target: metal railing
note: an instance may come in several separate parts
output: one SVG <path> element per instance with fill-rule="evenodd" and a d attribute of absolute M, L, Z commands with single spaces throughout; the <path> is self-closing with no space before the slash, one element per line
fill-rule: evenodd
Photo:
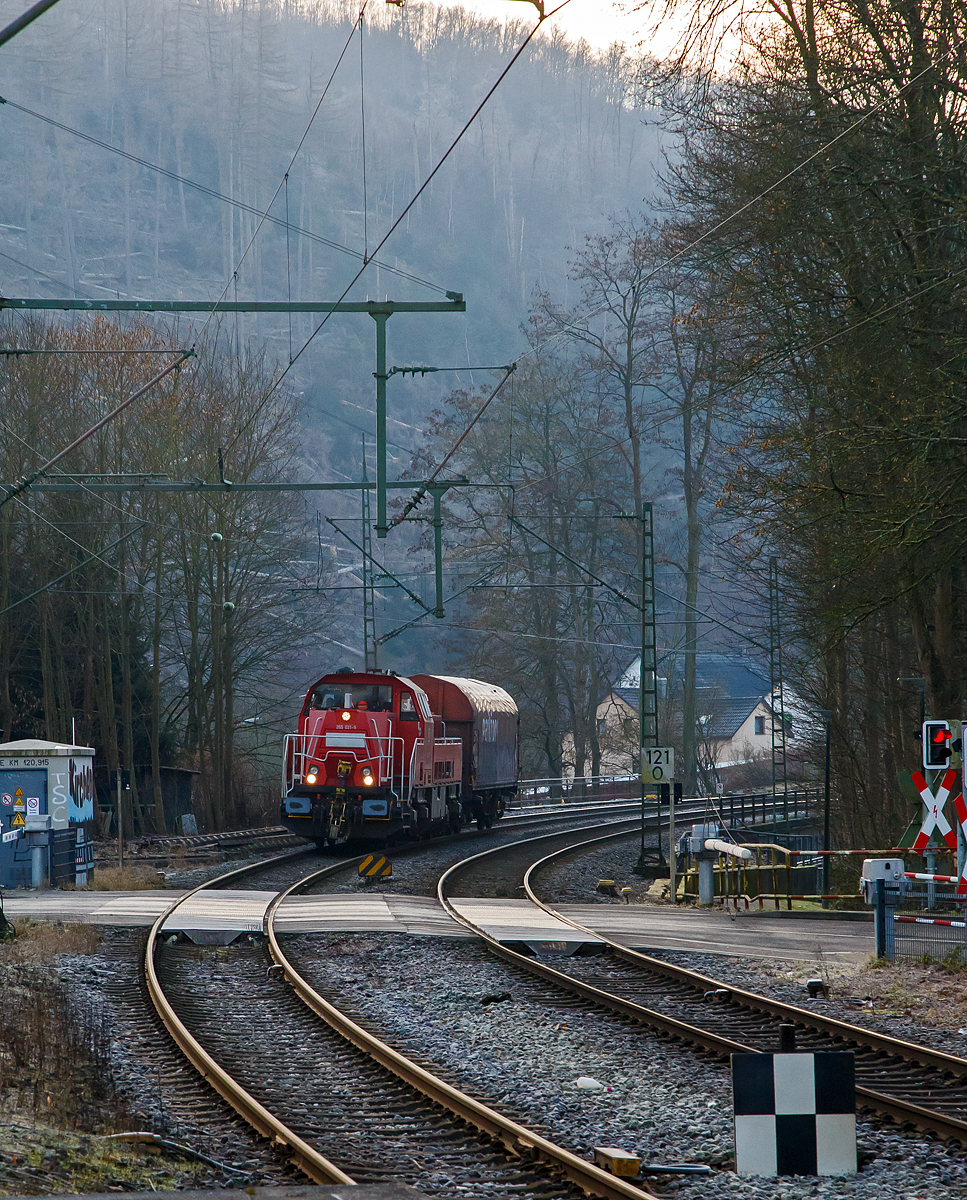
<path fill-rule="evenodd" d="M 303 779 L 306 773 L 306 765 L 311 762 L 322 764 L 328 755 L 337 753 L 344 758 L 351 758 L 355 762 L 376 762 L 379 782 L 393 786 L 394 779 L 402 779 L 402 762 L 404 743 L 401 737 L 380 734 L 374 729 L 363 734 L 368 744 L 364 747 L 329 747 L 325 743 L 326 732 L 306 734 L 285 734 L 283 748 L 283 795 L 288 794 L 295 781 Z M 369 747 L 372 742 L 376 742 L 377 754 L 370 753 Z"/>
<path fill-rule="evenodd" d="M 784 794 L 771 792 L 733 793 L 708 798 L 727 825 L 734 826 L 736 822 L 753 825 L 785 823 L 813 815 L 816 803 L 824 797 L 821 789 L 801 789 Z"/>
<path fill-rule="evenodd" d="M 935 883 L 929 887 L 910 888 L 904 893 L 902 907 L 886 907 L 883 923 L 884 929 L 883 944 L 879 948 L 887 958 L 902 957 L 942 961 L 956 955 L 961 959 L 967 959 L 967 921 L 964 916 L 967 897 L 957 894 L 954 887 Z"/>
<path fill-rule="evenodd" d="M 637 798 L 639 794 L 639 779 L 637 775 L 622 774 L 581 777 L 549 777 L 519 780 L 515 806 L 529 802 L 535 805 L 551 803 L 564 803 L 576 801 L 609 800 L 620 798 Z"/>

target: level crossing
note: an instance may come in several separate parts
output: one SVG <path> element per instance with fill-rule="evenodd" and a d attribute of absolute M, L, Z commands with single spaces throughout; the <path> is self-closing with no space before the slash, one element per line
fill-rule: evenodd
<path fill-rule="evenodd" d="M 588 904 L 560 904 L 557 911 L 594 931 L 632 948 L 716 954 L 792 961 L 862 963 L 874 952 L 872 922 L 823 917 L 803 919 L 796 914 L 747 912 L 736 916 L 721 912 L 596 902 Z M 349 932 L 392 933 L 466 939 L 474 935 L 447 915 L 434 898 L 368 891 L 289 896 L 275 920 L 282 933 Z M 149 927 L 185 890 L 162 889 L 132 892 L 6 892 L 5 911 L 14 923 L 20 918 L 123 927 Z M 265 912 L 276 892 L 223 889 L 198 893 L 178 909 L 165 925 L 165 933 L 185 933 L 199 941 L 229 941 L 232 937 L 262 931 Z M 550 944 L 575 940 L 573 931 L 522 899 L 455 899 L 456 906 L 478 926 L 509 942 Z"/>

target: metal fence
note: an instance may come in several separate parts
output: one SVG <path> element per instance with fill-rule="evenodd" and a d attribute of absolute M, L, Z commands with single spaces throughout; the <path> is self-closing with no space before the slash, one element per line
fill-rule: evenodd
<path fill-rule="evenodd" d="M 637 798 L 640 793 L 639 776 L 626 774 L 591 777 L 559 777 L 521 780 L 518 785 L 518 792 L 513 802 L 515 808 L 527 803 L 535 805 L 573 801 L 608 800 L 619 798 Z"/>
<path fill-rule="evenodd" d="M 763 823 L 778 824 L 813 815 L 823 793 L 818 789 L 801 789 L 784 794 L 771 792 L 753 793 L 734 793 L 711 798 L 713 805 L 717 809 L 724 821 L 733 827 L 737 819 L 750 824 Z"/>
<path fill-rule="evenodd" d="M 939 961 L 958 953 L 967 959 L 967 940 L 963 920 L 957 923 L 925 917 L 915 918 L 906 914 L 894 914 L 893 927 L 893 957 L 929 958 Z"/>
<path fill-rule="evenodd" d="M 903 957 L 919 959 L 928 958 L 939 961 L 958 954 L 967 960 L 967 922 L 965 918 L 965 898 L 957 896 L 953 889 L 934 885 L 931 896 L 926 888 L 907 891 L 903 907 L 888 910 L 885 922 L 883 950 L 886 958 Z M 925 906 L 933 899 L 935 904 L 929 909 Z"/>

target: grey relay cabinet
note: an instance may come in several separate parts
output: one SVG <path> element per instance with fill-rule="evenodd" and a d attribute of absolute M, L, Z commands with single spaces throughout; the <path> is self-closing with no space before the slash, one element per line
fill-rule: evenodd
<path fill-rule="evenodd" d="M 86 884 L 92 865 L 94 812 L 93 749 L 35 739 L 0 744 L 0 887 L 40 886 L 62 882 Z"/>

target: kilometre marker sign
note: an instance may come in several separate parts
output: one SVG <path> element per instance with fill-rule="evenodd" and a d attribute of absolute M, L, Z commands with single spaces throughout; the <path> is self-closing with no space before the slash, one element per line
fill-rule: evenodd
<path fill-rule="evenodd" d="M 674 747 L 642 747 L 641 765 L 642 779 L 646 782 L 656 783 L 667 782 L 674 778 Z"/>

